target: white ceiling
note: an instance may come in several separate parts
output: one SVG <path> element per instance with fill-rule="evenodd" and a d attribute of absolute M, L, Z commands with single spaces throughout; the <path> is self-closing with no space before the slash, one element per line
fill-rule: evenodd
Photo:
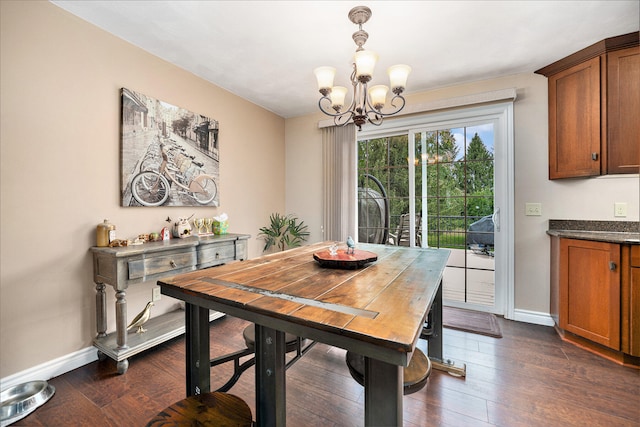
<path fill-rule="evenodd" d="M 313 68 L 328 64 L 337 68 L 336 85 L 347 86 L 355 45 L 350 36 L 358 28 L 346 17 L 353 6 L 366 5 L 372 9 L 372 18 L 362 27 L 370 34 L 365 48 L 378 52 L 380 57 L 373 80 L 374 84 L 388 84 L 385 69 L 395 63 L 406 63 L 413 68 L 406 93 L 419 92 L 441 87 L 513 74 L 531 72 L 605 38 L 639 30 L 640 1 L 378 1 L 149 1 L 105 1 L 51 0 L 59 7 L 161 58 L 286 118 L 317 112 L 318 93 Z"/>

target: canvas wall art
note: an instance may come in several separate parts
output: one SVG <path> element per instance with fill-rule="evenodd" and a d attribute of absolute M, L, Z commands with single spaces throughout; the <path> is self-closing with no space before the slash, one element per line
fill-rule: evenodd
<path fill-rule="evenodd" d="M 219 192 L 219 150 L 218 139 L 219 125 L 217 121 L 210 118 L 167 103 L 138 92 L 122 88 L 121 94 L 121 186 L 122 206 L 220 206 Z"/>

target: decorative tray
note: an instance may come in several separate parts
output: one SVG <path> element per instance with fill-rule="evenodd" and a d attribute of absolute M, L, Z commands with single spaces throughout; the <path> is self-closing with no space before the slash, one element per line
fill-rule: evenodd
<path fill-rule="evenodd" d="M 314 259 L 323 267 L 327 268 L 346 269 L 355 269 L 360 268 L 369 263 L 376 261 L 378 257 L 377 254 L 367 251 L 355 249 L 352 253 L 347 253 L 347 249 L 338 249 L 336 255 L 332 255 L 328 249 L 317 252 L 313 254 Z"/>

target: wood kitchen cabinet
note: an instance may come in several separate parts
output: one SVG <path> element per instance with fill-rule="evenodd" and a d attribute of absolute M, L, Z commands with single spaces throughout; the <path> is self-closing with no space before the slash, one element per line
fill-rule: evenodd
<path fill-rule="evenodd" d="M 623 259 L 629 259 L 628 280 L 623 279 L 622 294 L 622 332 L 621 341 L 622 351 L 640 358 L 640 245 L 635 245 L 629 247 L 623 248 Z"/>
<path fill-rule="evenodd" d="M 549 103 L 549 179 L 584 177 L 611 174 L 638 173 L 640 169 L 640 119 L 640 61 L 639 32 L 606 39 L 545 67 L 535 72 L 548 77 Z"/>
<path fill-rule="evenodd" d="M 623 364 L 640 366 L 640 246 L 578 239 L 551 237 L 551 314 L 563 339 Z"/>
<path fill-rule="evenodd" d="M 560 239 L 560 274 L 559 327 L 565 330 L 616 350 L 620 350 L 620 244 L 569 239 Z"/>
<path fill-rule="evenodd" d="M 607 174 L 634 173 L 639 173 L 640 154 L 640 47 L 634 47 L 612 52 L 607 54 L 607 124 L 608 131 L 607 138 Z"/>

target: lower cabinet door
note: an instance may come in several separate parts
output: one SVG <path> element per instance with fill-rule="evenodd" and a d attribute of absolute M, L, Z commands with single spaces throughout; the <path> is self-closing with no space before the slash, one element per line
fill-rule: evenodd
<path fill-rule="evenodd" d="M 623 325 L 623 337 L 628 337 L 625 341 L 623 338 L 623 351 L 633 356 L 640 357 L 640 245 L 633 245 L 630 249 L 630 269 L 628 291 L 623 293 L 623 296 L 627 297 L 626 310 L 626 315 L 622 317 L 627 321 Z"/>
<path fill-rule="evenodd" d="M 560 246 L 560 328 L 615 350 L 620 350 L 620 257 L 620 244 L 569 239 L 561 239 Z"/>

